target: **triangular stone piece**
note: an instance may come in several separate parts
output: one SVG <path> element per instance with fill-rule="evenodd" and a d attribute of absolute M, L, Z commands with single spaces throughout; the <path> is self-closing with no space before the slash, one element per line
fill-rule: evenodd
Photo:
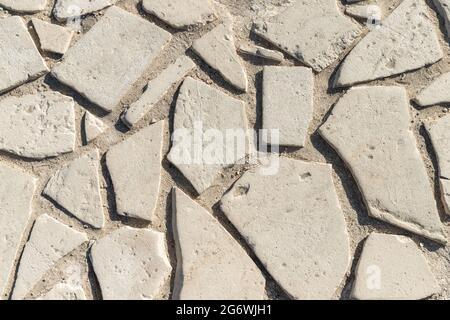
<path fill-rule="evenodd" d="M 434 80 L 429 86 L 425 88 L 419 93 L 415 99 L 415 102 L 422 106 L 428 106 L 440 104 L 445 104 L 450 103 L 450 72 L 443 74 Z"/>
<path fill-rule="evenodd" d="M 10 10 L 23 13 L 34 13 L 45 10 L 47 5 L 47 0 L 0 0 L 0 7 L 3 7 L 9 10 Z"/>
<path fill-rule="evenodd" d="M 58 20 L 62 21 L 71 18 L 75 18 L 91 13 L 101 10 L 114 4 L 118 1 L 116 0 L 57 0 L 57 1 L 53 10 L 53 14 Z"/>
<path fill-rule="evenodd" d="M 39 38 L 41 49 L 44 51 L 50 52 L 63 55 L 68 49 L 74 32 L 63 27 L 43 21 L 39 19 L 33 18 L 32 21 L 35 30 Z"/>
<path fill-rule="evenodd" d="M 103 121 L 96 117 L 94 115 L 87 111 L 84 116 L 84 128 L 86 143 L 88 143 L 92 141 L 108 129 L 108 127 Z"/>

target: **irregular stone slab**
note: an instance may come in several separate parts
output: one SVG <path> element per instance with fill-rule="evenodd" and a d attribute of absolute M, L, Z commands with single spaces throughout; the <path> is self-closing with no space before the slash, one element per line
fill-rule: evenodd
<path fill-rule="evenodd" d="M 195 66 L 194 62 L 188 56 L 181 56 L 172 64 L 154 79 L 149 82 L 146 90 L 139 100 L 132 104 L 128 110 L 124 114 L 121 118 L 124 123 L 130 128 L 138 122 L 144 115 L 148 113 L 159 100 L 166 94 L 169 89 L 181 81 Z"/>
<path fill-rule="evenodd" d="M 44 61 L 34 43 L 22 19 L 17 16 L 0 18 L 0 42 L 0 68 L 2 75 L 0 78 L 0 94 L 4 92 L 12 89 L 26 82 L 36 79 L 49 71 Z M 14 4 L 20 1 L 13 0 Z"/>
<path fill-rule="evenodd" d="M 31 214 L 31 203 L 35 188 L 36 178 L 20 170 L 1 164 L 0 165 L 0 240 L 0 257 L 0 300 L 4 298 L 5 290 L 10 276 L 13 269 L 14 261 L 17 255 L 27 225 Z"/>
<path fill-rule="evenodd" d="M 128 227 L 124 227 L 113 232 L 107 236 L 97 241 L 91 248 L 90 256 L 96 276 L 99 282 L 104 300 L 149 300 L 157 298 L 160 293 L 161 288 L 168 279 L 171 273 L 171 266 L 167 256 L 167 252 L 164 234 L 159 232 L 147 229 L 136 229 Z"/>
<path fill-rule="evenodd" d="M 410 128 L 410 118 L 407 94 L 403 87 L 373 86 L 352 88 L 336 104 L 329 118 L 319 129 L 321 135 L 337 152 L 349 167 L 363 195 L 370 216 L 374 217 L 428 238 L 445 244 L 446 238 L 438 213 L 432 190 L 423 161 L 417 147 L 417 142 Z"/>
<path fill-rule="evenodd" d="M 192 48 L 206 63 L 219 72 L 224 79 L 239 90 L 246 92 L 248 85 L 247 75 L 241 59 L 237 54 L 235 46 L 232 25 L 233 27 L 233 22 L 227 22 L 218 26 L 202 37 L 193 42 Z"/>
<path fill-rule="evenodd" d="M 342 282 L 350 264 L 349 240 L 343 215 L 332 180 L 330 165 L 293 160 L 281 157 L 279 161 L 279 169 L 275 175 L 264 175 L 256 168 L 247 171 L 223 197 L 221 201 L 221 209 L 247 241 L 271 275 L 290 296 L 296 299 L 331 299 Z"/>
<path fill-rule="evenodd" d="M 20 97 L 10 96 L 0 100 L 0 149 L 19 156 L 36 159 L 57 156 L 64 153 L 72 152 L 75 147 L 76 134 L 75 123 L 74 102 L 72 98 L 58 93 L 49 91 L 30 95 L 25 95 Z"/>
<path fill-rule="evenodd" d="M 221 225 L 212 215 L 181 191 L 175 187 L 172 194 L 173 208 L 173 228 L 176 246 L 177 260 L 178 261 L 175 279 L 173 298 L 184 300 L 236 300 L 263 299 L 265 291 L 265 280 L 260 271 L 244 250 L 236 241 Z"/>
<path fill-rule="evenodd" d="M 176 106 L 174 120 L 174 130 L 172 134 L 173 144 L 167 159 L 176 166 L 191 183 L 199 194 L 211 186 L 224 168 L 232 165 L 245 158 L 249 148 L 248 131 L 248 126 L 243 102 L 231 97 L 216 89 L 198 80 L 188 77 L 181 86 Z M 233 136 L 235 132 L 239 144 L 234 144 Z"/>
<path fill-rule="evenodd" d="M 57 0 L 57 1 L 53 10 L 53 14 L 58 20 L 62 21 L 67 19 L 74 18 L 78 17 L 101 10 L 114 4 L 118 1 L 116 0 Z"/>
<path fill-rule="evenodd" d="M 410 238 L 402 236 L 384 234 L 372 233 L 365 242 L 361 257 L 358 263 L 355 275 L 355 281 L 353 287 L 352 294 L 354 298 L 362 300 L 388 299 L 393 300 L 405 299 L 409 300 L 422 299 L 439 292 L 440 290 L 436 280 L 431 272 L 424 256 L 416 244 Z"/>
<path fill-rule="evenodd" d="M 356 5 L 352 6 L 346 7 L 345 11 L 347 14 L 356 18 L 363 19 L 375 19 L 379 23 L 382 18 L 382 12 L 379 6 L 375 5 Z"/>
<path fill-rule="evenodd" d="M 49 197 L 80 220 L 96 228 L 102 228 L 104 225 L 103 205 L 100 192 L 99 173 L 99 168 L 100 158 L 98 149 L 96 149 L 71 162 L 60 169 L 51 177 L 44 189 L 43 194 Z"/>
<path fill-rule="evenodd" d="M 86 296 L 84 291 L 82 287 L 78 286 L 74 286 L 64 283 L 60 283 L 55 285 L 51 290 L 42 296 L 35 300 L 86 300 Z"/>
<path fill-rule="evenodd" d="M 438 13 L 444 20 L 447 36 L 448 38 L 450 35 L 450 0 L 433 0 L 433 4 L 434 4 L 436 8 Z"/>
<path fill-rule="evenodd" d="M 263 112 L 262 128 L 270 131 L 279 130 L 279 145 L 299 147 L 304 146 L 310 122 L 312 120 L 313 106 L 314 77 L 311 69 L 302 67 L 264 67 L 263 76 Z M 263 135 L 263 140 L 266 144 L 270 144 L 270 141 L 264 141 L 268 136 Z"/>
<path fill-rule="evenodd" d="M 215 11 L 210 0 L 167 0 L 163 1 L 157 0 L 143 0 L 142 4 L 144 11 L 157 16 L 159 18 L 174 28 L 183 29 L 189 26 L 198 25 L 203 25 L 215 19 L 216 18 Z"/>
<path fill-rule="evenodd" d="M 32 18 L 32 22 L 35 30 L 39 38 L 41 49 L 44 51 L 55 53 L 63 55 L 68 49 L 72 39 L 73 31 L 69 30 L 66 28 L 40 20 L 41 19 Z"/>
<path fill-rule="evenodd" d="M 89 112 L 87 110 L 84 116 L 84 128 L 86 143 L 88 143 L 92 141 L 108 129 L 108 127 L 104 122 L 93 115 Z"/>
<path fill-rule="evenodd" d="M 327 67 L 337 60 L 342 53 L 352 44 L 359 35 L 361 31 L 358 25 L 343 15 L 338 8 L 336 0 L 316 0 L 313 5 L 308 1 L 298 1 L 280 14 L 271 18 L 263 23 L 255 25 L 254 32 L 265 39 L 269 41 L 295 58 L 311 67 L 316 71 L 319 72 Z"/>
<path fill-rule="evenodd" d="M 158 198 L 160 188 L 163 135 L 164 126 L 162 121 L 157 123 L 139 131 L 122 142 L 110 148 L 106 155 L 106 162 L 113 184 L 116 202 L 117 213 L 121 215 L 150 221 L 152 219 Z"/>
<path fill-rule="evenodd" d="M 414 100 L 421 106 L 428 106 L 447 103 L 450 103 L 450 72 L 443 74 L 437 78 L 427 87 L 422 90 Z"/>
<path fill-rule="evenodd" d="M 47 5 L 47 0 L 0 0 L 0 7 L 6 8 L 6 9 L 18 12 L 25 13 L 34 13 L 45 10 Z"/>
<path fill-rule="evenodd" d="M 276 62 L 282 62 L 284 59 L 284 55 L 280 52 L 273 50 L 267 49 L 259 46 L 241 45 L 238 50 L 242 53 L 253 56 L 262 58 Z"/>
<path fill-rule="evenodd" d="M 104 16 L 66 53 L 62 62 L 54 67 L 52 71 L 53 76 L 66 85 L 73 88 L 85 97 L 106 111 L 111 111 L 119 102 L 171 38 L 171 34 L 138 16 L 117 7 L 111 7 L 106 12 Z"/>
<path fill-rule="evenodd" d="M 24 299 L 27 295 L 44 275 L 62 258 L 69 253 L 88 240 L 86 234 L 77 231 L 45 214 L 43 214 L 36 219 L 29 239 L 22 254 L 19 266 L 12 296 L 12 300 L 17 300 Z"/>
<path fill-rule="evenodd" d="M 339 69 L 335 81 L 335 87 L 341 87 L 391 76 L 417 69 L 436 62 L 442 59 L 443 55 L 434 26 L 429 16 L 429 9 L 423 0 L 405 0 L 387 17 L 379 27 L 375 28 L 358 43 L 347 56 Z"/>

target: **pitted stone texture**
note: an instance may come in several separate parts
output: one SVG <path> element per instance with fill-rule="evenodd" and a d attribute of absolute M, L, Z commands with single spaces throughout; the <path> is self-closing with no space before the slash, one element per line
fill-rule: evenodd
<path fill-rule="evenodd" d="M 23 13 L 34 13 L 45 10 L 47 5 L 47 0 L 0 0 L 0 7 L 3 7 L 9 10 L 10 10 Z"/>
<path fill-rule="evenodd" d="M 31 204 L 36 182 L 36 178 L 22 171 L 15 168 L 0 164 L 0 240 L 0 273 L 0 300 L 4 298 L 5 290 L 10 276 L 13 269 L 14 261 L 18 253 L 19 247 L 29 220 L 31 213 Z"/>
<path fill-rule="evenodd" d="M 328 119 L 319 130 L 321 135 L 337 152 L 349 167 L 363 195 L 369 214 L 374 217 L 439 242 L 446 243 L 446 237 L 438 213 L 433 193 L 422 158 L 417 148 L 417 142 L 410 128 L 410 118 L 407 94 L 403 87 L 387 87 L 375 86 L 352 88 L 338 101 Z"/>
<path fill-rule="evenodd" d="M 174 28 L 183 29 L 190 26 L 197 25 L 202 25 L 215 19 L 215 11 L 210 0 L 163 0 L 165 1 L 157 0 L 143 0 L 142 5 L 145 11 L 156 16 Z"/>
<path fill-rule="evenodd" d="M 344 60 L 338 71 L 334 86 L 341 87 L 396 75 L 408 71 L 414 70 L 439 61 L 443 56 L 436 32 L 430 17 L 429 9 L 423 0 L 404 0 L 383 22 L 379 27 L 375 28 L 356 45 Z"/>
<path fill-rule="evenodd" d="M 124 227 L 113 232 L 109 235 L 97 241 L 92 247 L 90 254 L 90 258 L 92 262 L 95 273 L 101 288 L 103 299 L 108 300 L 151 300 L 159 297 L 161 288 L 169 278 L 171 272 L 171 268 L 167 253 L 164 234 L 159 232 L 147 229 L 136 229 L 128 227 Z"/>
<path fill-rule="evenodd" d="M 414 100 L 421 106 L 429 106 L 433 105 L 450 103 L 450 72 L 441 75 L 433 81 L 432 81 L 430 85 L 422 90 L 417 96 Z"/>
<path fill-rule="evenodd" d="M 86 143 L 88 143 L 94 140 L 95 139 L 108 129 L 108 126 L 101 120 L 96 117 L 92 114 L 89 112 L 87 110 L 84 116 L 84 128 Z"/>
<path fill-rule="evenodd" d="M 163 135 L 164 126 L 162 121 L 143 129 L 129 137 L 122 142 L 110 148 L 106 155 L 106 163 L 112 180 L 115 196 L 117 209 L 117 213 L 121 215 L 151 221 L 155 210 L 159 194 L 161 178 L 161 170 Z"/>
<path fill-rule="evenodd" d="M 119 102 L 171 38 L 171 34 L 138 16 L 117 7 L 110 7 L 105 14 L 65 55 L 62 62 L 52 69 L 53 76 L 66 85 L 73 88 L 85 97 L 106 111 L 111 111 Z"/>
<path fill-rule="evenodd" d="M 222 300 L 263 299 L 265 290 L 265 281 L 260 271 L 244 250 L 211 214 L 177 188 L 173 188 L 173 205 L 173 227 L 177 253 L 177 269 L 174 287 L 174 299 L 189 300 L 201 300 L 205 299 Z"/>
<path fill-rule="evenodd" d="M 216 89 L 198 80 L 188 77 L 181 87 L 175 110 L 174 129 L 172 136 L 173 145 L 168 156 L 169 161 L 175 165 L 191 183 L 199 194 L 213 185 L 223 169 L 244 159 L 249 150 L 248 126 L 243 102 L 231 97 Z M 227 147 L 226 137 L 234 132 L 238 134 L 239 143 L 236 148 L 231 145 Z"/>
<path fill-rule="evenodd" d="M 0 100 L 0 149 L 19 156 L 36 159 L 57 156 L 64 153 L 73 152 L 75 145 L 76 135 L 75 123 L 74 102 L 72 98 L 58 93 L 50 91 L 31 95 L 25 95 L 20 97 L 10 96 Z"/>
<path fill-rule="evenodd" d="M 262 58 L 276 62 L 281 62 L 284 60 L 284 56 L 281 52 L 273 50 L 258 46 L 242 45 L 238 48 L 239 52 L 257 57 Z"/>
<path fill-rule="evenodd" d="M 55 301 L 62 300 L 86 300 L 86 296 L 84 291 L 82 287 L 78 286 L 74 286 L 64 283 L 59 283 L 53 287 L 50 291 L 35 300 L 51 300 Z"/>
<path fill-rule="evenodd" d="M 299 147 L 304 146 L 310 122 L 312 120 L 313 110 L 314 77 L 311 69 L 302 67 L 264 67 L 263 76 L 263 114 L 262 127 L 269 131 L 269 135 L 263 135 L 263 141 L 268 144 L 277 144 L 265 138 L 271 136 L 270 131 L 278 130 L 279 130 L 279 145 Z"/>
<path fill-rule="evenodd" d="M 32 18 L 32 22 L 35 30 L 39 38 L 40 46 L 43 51 L 55 53 L 63 55 L 68 49 L 74 32 L 58 25 L 49 23 L 36 18 Z"/>
<path fill-rule="evenodd" d="M 363 250 L 355 272 L 355 281 L 353 287 L 352 294 L 354 298 L 362 300 L 372 300 L 385 299 L 394 300 L 405 299 L 409 300 L 425 298 L 440 291 L 439 287 L 436 280 L 431 272 L 424 256 L 418 247 L 410 238 L 402 236 L 384 234 L 372 233 L 367 239 L 364 244 Z"/>
<path fill-rule="evenodd" d="M 102 228 L 104 224 L 103 206 L 100 192 L 99 175 L 99 166 L 100 160 L 99 151 L 96 149 L 87 154 L 71 162 L 57 171 L 49 180 L 43 192 L 46 195 L 52 199 L 80 220 L 96 228 Z"/>
<path fill-rule="evenodd" d="M 35 79 L 45 74 L 49 70 L 34 43 L 22 19 L 16 15 L 12 17 L 0 18 L 0 44 L 0 68 L 1 72 L 0 83 L 0 94 L 4 92 L 12 89 L 24 83 Z M 19 2 L 21 1 L 13 0 L 13 2 Z"/>
<path fill-rule="evenodd" d="M 53 14 L 58 20 L 62 21 L 70 18 L 74 18 L 78 17 L 101 10 L 114 4 L 118 1 L 116 0 L 57 0 L 57 1 L 53 10 Z"/>
<path fill-rule="evenodd" d="M 221 201 L 221 209 L 246 240 L 271 275 L 290 296 L 296 299 L 331 299 L 342 281 L 349 267 L 350 259 L 349 239 L 343 215 L 332 180 L 330 165 L 293 160 L 280 157 L 278 172 L 274 175 L 264 175 L 256 168 L 247 171 L 224 196 Z"/>
<path fill-rule="evenodd" d="M 450 37 L 450 0 L 433 0 L 433 4 L 434 4 L 440 16 L 444 19 L 447 37 Z"/>
<path fill-rule="evenodd" d="M 295 4 L 276 16 L 261 24 L 255 25 L 254 32 L 269 41 L 295 58 L 311 67 L 318 72 L 326 68 L 338 59 L 341 54 L 352 44 L 359 35 L 361 31 L 357 24 L 342 14 L 338 8 L 336 0 L 297 0 Z"/>
<path fill-rule="evenodd" d="M 24 299 L 27 295 L 44 275 L 62 258 L 69 253 L 88 240 L 86 234 L 77 231 L 45 214 L 43 214 L 36 219 L 29 239 L 25 246 L 20 262 L 12 296 L 12 300 L 17 300 Z"/>
<path fill-rule="evenodd" d="M 349 15 L 356 18 L 363 19 L 371 19 L 375 20 L 372 22 L 376 22 L 379 23 L 381 20 L 383 16 L 382 17 L 382 12 L 379 6 L 373 5 L 366 5 L 362 4 L 364 5 L 358 5 L 350 6 L 346 7 L 345 12 Z"/>

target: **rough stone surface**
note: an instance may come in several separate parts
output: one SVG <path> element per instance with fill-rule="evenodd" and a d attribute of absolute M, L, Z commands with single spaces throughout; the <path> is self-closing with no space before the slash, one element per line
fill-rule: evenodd
<path fill-rule="evenodd" d="M 53 287 L 50 291 L 45 294 L 37 299 L 35 300 L 86 300 L 86 296 L 84 291 L 82 287 L 77 286 L 73 286 L 65 283 L 59 283 Z"/>
<path fill-rule="evenodd" d="M 24 299 L 46 272 L 50 270 L 55 264 L 60 259 L 88 240 L 86 234 L 77 231 L 56 220 L 45 214 L 43 214 L 36 219 L 29 239 L 22 254 L 11 299 L 16 300 Z"/>
<path fill-rule="evenodd" d="M 0 68 L 2 76 L 0 78 L 0 94 L 4 92 L 12 89 L 26 82 L 37 78 L 48 72 L 48 68 L 35 45 L 22 19 L 16 15 L 12 17 L 0 18 L 0 44 Z M 20 1 L 13 0 L 15 3 Z"/>
<path fill-rule="evenodd" d="M 310 121 L 312 120 L 313 106 L 314 77 L 311 69 L 302 67 L 264 67 L 263 76 L 263 123 L 262 128 L 271 131 L 279 129 L 279 145 L 299 147 L 304 147 Z M 270 140 L 265 142 L 270 144 Z"/>
<path fill-rule="evenodd" d="M 84 123 L 83 121 L 86 143 L 87 143 L 91 142 L 108 129 L 108 127 L 103 121 L 96 117 L 92 114 L 89 112 L 87 110 L 84 116 Z"/>
<path fill-rule="evenodd" d="M 420 68 L 438 61 L 444 56 L 439 43 L 435 28 L 431 22 L 429 8 L 423 0 L 404 0 L 383 22 L 379 27 L 375 28 L 356 45 L 345 59 L 338 71 L 334 86 L 341 87 L 387 77 Z"/>
<path fill-rule="evenodd" d="M 422 158 L 417 148 L 417 142 L 410 128 L 410 118 L 406 90 L 401 87 L 388 87 L 375 86 L 371 87 L 361 87 L 350 89 L 338 102 L 333 109 L 329 118 L 319 129 L 320 134 L 337 152 L 349 167 L 362 193 L 370 215 L 374 217 L 436 241 L 446 243 L 446 237 L 438 213 L 433 193 Z"/>
<path fill-rule="evenodd" d="M 336 0 L 314 0 L 312 1 L 300 0 L 293 5 L 278 15 L 260 24 L 256 24 L 254 29 L 255 33 L 269 41 L 295 58 L 311 67 L 318 72 L 324 69 L 333 63 L 354 41 L 360 33 L 360 28 L 348 18 L 343 15 L 338 8 Z"/>
<path fill-rule="evenodd" d="M 150 221 L 155 210 L 160 188 L 163 135 L 164 126 L 162 121 L 143 129 L 129 137 L 124 141 L 110 148 L 106 156 L 106 162 L 113 184 L 118 214 Z"/>
<path fill-rule="evenodd" d="M 39 38 L 40 46 L 43 51 L 55 53 L 63 55 L 68 49 L 73 35 L 73 31 L 71 31 L 66 28 L 40 20 L 33 17 L 32 22 L 35 30 Z"/>
<path fill-rule="evenodd" d="M 96 228 L 102 228 L 104 224 L 103 206 L 100 192 L 99 175 L 99 168 L 100 160 L 99 151 L 97 149 L 71 162 L 60 169 L 50 178 L 43 192 L 45 194 L 80 220 Z"/>
<path fill-rule="evenodd" d="M 211 214 L 178 189 L 174 188 L 172 192 L 173 228 L 177 253 L 177 267 L 174 288 L 174 299 L 202 300 L 207 299 L 219 300 L 262 299 L 264 295 L 265 280 L 258 268 L 242 248 Z"/>
<path fill-rule="evenodd" d="M 169 33 L 144 19 L 117 7 L 110 7 L 105 14 L 65 55 L 61 64 L 55 66 L 52 70 L 53 76 L 66 85 L 71 87 L 106 111 L 111 111 L 119 102 L 171 38 Z"/>
<path fill-rule="evenodd" d="M 281 52 L 273 50 L 258 46 L 242 45 L 238 48 L 239 52 L 249 55 L 262 58 L 276 62 L 281 62 L 284 60 L 284 56 Z"/>
<path fill-rule="evenodd" d="M 439 14 L 444 20 L 446 31 L 447 37 L 450 37 L 450 0 L 433 0 L 433 4 L 434 4 Z"/>
<path fill-rule="evenodd" d="M 0 257 L 0 299 L 4 299 L 5 288 L 13 270 L 14 261 L 17 256 L 20 244 L 22 239 L 31 214 L 31 202 L 35 188 L 36 179 L 28 174 L 12 167 L 0 163 L 0 240 Z"/>
<path fill-rule="evenodd" d="M 70 18 L 74 18 L 95 12 L 115 4 L 118 0 L 57 0 L 57 1 L 53 10 L 53 14 L 58 20 L 62 21 Z"/>
<path fill-rule="evenodd" d="M 10 10 L 23 13 L 34 13 L 45 10 L 47 4 L 47 0 L 0 0 L 0 7 L 3 7 L 9 10 Z"/>
<path fill-rule="evenodd" d="M 345 12 L 349 15 L 356 18 L 363 19 L 369 19 L 371 18 L 376 20 L 376 22 L 380 22 L 380 20 L 382 17 L 382 13 L 378 6 L 372 5 L 356 5 L 352 6 L 346 7 Z"/>
<path fill-rule="evenodd" d="M 99 240 L 92 246 L 90 256 L 96 276 L 100 284 L 103 299 L 108 300 L 133 300 L 137 299 L 142 300 L 149 300 L 157 298 L 160 293 L 161 288 L 168 279 L 172 269 L 168 260 L 164 234 L 156 231 L 145 229 L 136 229 L 128 227 L 124 227 L 117 230 L 105 237 Z"/>
<path fill-rule="evenodd" d="M 422 299 L 440 291 L 439 287 L 436 280 L 432 274 L 425 258 L 420 250 L 417 246 L 410 238 L 402 236 L 384 234 L 372 233 L 365 242 L 361 256 L 356 269 L 355 278 L 352 294 L 354 298 L 367 300 L 370 299 L 405 299 L 409 300 Z"/>
<path fill-rule="evenodd" d="M 432 81 L 430 85 L 425 88 L 419 93 L 415 99 L 415 102 L 422 106 L 429 106 L 433 105 L 450 103 L 450 72 L 443 74 L 433 81 Z"/>
<path fill-rule="evenodd" d="M 0 149 L 19 156 L 36 159 L 57 156 L 61 154 L 73 151 L 75 146 L 75 133 L 76 135 L 75 123 L 74 102 L 72 98 L 51 91 L 28 95 L 24 95 L 20 97 L 10 96 L 0 100 Z"/>

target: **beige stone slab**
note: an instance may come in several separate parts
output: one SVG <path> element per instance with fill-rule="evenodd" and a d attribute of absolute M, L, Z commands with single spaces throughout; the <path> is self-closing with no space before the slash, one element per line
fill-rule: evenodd
<path fill-rule="evenodd" d="M 420 92 L 414 100 L 421 106 L 427 106 L 450 103 L 450 71 L 441 75 L 435 79 L 426 87 Z"/>
<path fill-rule="evenodd" d="M 63 55 L 68 49 L 70 45 L 73 35 L 73 31 L 67 29 L 58 25 L 49 23 L 36 18 L 32 18 L 32 22 L 35 30 L 39 38 L 40 46 L 43 51 L 45 51 Z"/>
<path fill-rule="evenodd" d="M 108 129 L 108 127 L 103 121 L 96 117 L 91 113 L 87 111 L 86 112 L 83 119 L 83 123 L 85 135 L 86 143 L 88 143 L 94 140 L 104 132 Z"/>
<path fill-rule="evenodd" d="M 45 10 L 47 5 L 47 0 L 0 0 L 0 7 L 2 7 L 16 12 L 27 13 L 34 13 Z"/>
<path fill-rule="evenodd" d="M 245 45 L 241 45 L 240 47 L 239 45 L 238 51 L 245 54 L 265 59 L 276 62 L 281 62 L 284 60 L 284 56 L 281 52 L 273 50 L 258 46 Z"/>
<path fill-rule="evenodd" d="M 118 0 L 57 0 L 53 9 L 53 14 L 57 20 L 62 21 L 79 17 L 91 13 L 98 11 L 115 4 Z"/>

